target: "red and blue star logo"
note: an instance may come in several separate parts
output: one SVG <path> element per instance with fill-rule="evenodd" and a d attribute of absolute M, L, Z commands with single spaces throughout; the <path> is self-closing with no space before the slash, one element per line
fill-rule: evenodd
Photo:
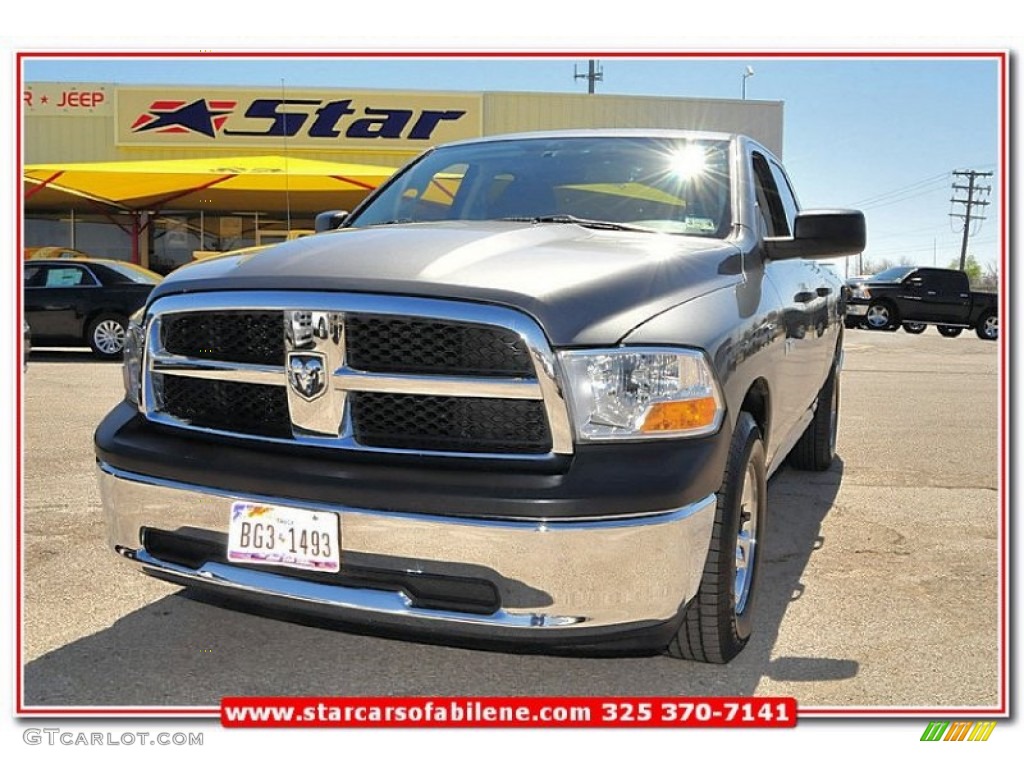
<path fill-rule="evenodd" d="M 148 112 L 137 118 L 130 128 L 134 132 L 154 131 L 158 133 L 198 133 L 213 139 L 223 126 L 237 105 L 236 101 L 198 99 L 190 103 L 185 101 L 171 100 L 154 101 L 148 108 Z"/>

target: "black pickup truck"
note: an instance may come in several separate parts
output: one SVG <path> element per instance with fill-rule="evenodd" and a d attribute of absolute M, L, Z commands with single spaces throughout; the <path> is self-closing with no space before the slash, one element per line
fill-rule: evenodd
<path fill-rule="evenodd" d="M 947 337 L 956 337 L 966 328 L 975 330 L 980 339 L 995 341 L 998 337 L 998 303 L 996 294 L 970 291 L 967 274 L 959 270 L 906 266 L 899 266 L 850 283 L 846 327 L 866 327 L 873 330 L 894 330 L 901 326 L 909 333 L 922 333 L 928 325 L 936 325 L 940 334 Z"/>
<path fill-rule="evenodd" d="M 154 577 L 384 631 L 537 647 L 656 647 L 678 657 L 724 663 L 740 652 L 750 636 L 768 518 L 767 477 L 787 459 L 800 469 L 824 471 L 833 463 L 838 419 L 845 297 L 841 280 L 809 259 L 858 253 L 866 240 L 860 212 L 800 210 L 782 165 L 747 137 L 672 131 L 592 131 L 489 138 L 438 147 L 409 164 L 333 230 L 251 254 L 208 259 L 173 272 L 130 324 L 125 359 L 126 397 L 99 426 L 95 438 L 101 492 L 113 550 Z"/>

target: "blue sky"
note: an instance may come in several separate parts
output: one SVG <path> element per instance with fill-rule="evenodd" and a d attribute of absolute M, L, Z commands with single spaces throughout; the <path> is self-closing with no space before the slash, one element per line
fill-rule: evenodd
<path fill-rule="evenodd" d="M 861 206 L 868 217 L 869 241 L 864 259 L 944 265 L 960 255 L 960 222 L 948 216 L 962 207 L 950 205 L 953 169 L 992 170 L 989 218 L 972 237 L 970 250 L 984 266 L 998 263 L 998 188 L 1001 180 L 998 151 L 998 64 L 996 59 L 876 58 L 771 59 L 721 58 L 607 58 L 602 60 L 604 79 L 598 86 L 598 93 L 739 99 L 744 68 L 750 64 L 756 72 L 747 82 L 747 98 L 784 101 L 784 159 L 804 207 Z M 27 81 L 90 81 L 142 84 L 280 85 L 297 86 L 433 90 L 501 90 L 581 92 L 586 85 L 573 79 L 574 64 L 585 70 L 586 58 L 456 60 L 430 59 L 290 59 L 114 60 L 95 58 L 26 61 L 24 75 Z"/>

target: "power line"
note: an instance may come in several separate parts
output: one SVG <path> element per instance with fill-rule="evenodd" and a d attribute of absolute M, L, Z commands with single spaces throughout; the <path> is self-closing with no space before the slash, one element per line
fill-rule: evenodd
<path fill-rule="evenodd" d="M 950 176 L 950 172 L 944 172 L 897 188 L 861 199 L 849 204 L 852 207 L 857 207 L 874 203 L 879 200 L 898 195 L 925 185 L 935 184 L 937 182 L 943 182 Z"/>
<path fill-rule="evenodd" d="M 945 228 L 932 224 L 912 229 L 902 229 L 884 234 L 872 233 L 871 238 L 873 243 L 882 240 L 887 240 L 897 238 L 904 238 L 908 235 L 924 232 L 934 232 L 937 236 L 942 229 L 944 233 Z"/>
<path fill-rule="evenodd" d="M 856 206 L 858 208 L 862 210 L 873 210 L 884 207 L 901 203 L 927 195 L 938 194 L 944 187 L 947 180 L 943 179 L 929 187 L 894 198 Z"/>

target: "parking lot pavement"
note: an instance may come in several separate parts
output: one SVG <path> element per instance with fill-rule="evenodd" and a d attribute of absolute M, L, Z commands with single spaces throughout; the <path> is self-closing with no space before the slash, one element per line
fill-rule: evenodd
<path fill-rule="evenodd" d="M 755 636 L 746 650 L 726 667 L 681 662 L 658 656 L 605 658 L 509 654 L 367 636 L 225 609 L 198 595 L 135 573 L 106 550 L 91 442 L 94 425 L 122 397 L 119 366 L 93 361 L 85 354 L 36 352 L 24 377 L 24 691 L 27 706 L 216 706 L 221 696 L 242 694 L 603 695 L 792 695 L 807 707 L 995 706 L 998 692 L 998 346 L 969 336 L 946 340 L 930 329 L 924 335 L 848 331 L 837 462 L 822 475 L 783 468 L 769 485 L 770 520 Z"/>

